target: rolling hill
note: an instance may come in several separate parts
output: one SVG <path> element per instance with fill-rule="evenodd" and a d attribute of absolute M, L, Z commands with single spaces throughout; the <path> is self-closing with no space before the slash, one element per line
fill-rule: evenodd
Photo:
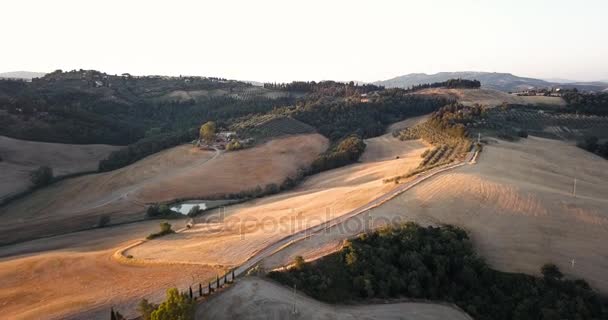
<path fill-rule="evenodd" d="M 557 87 L 564 88 L 576 88 L 580 90 L 591 91 L 601 91 L 608 88 L 608 83 L 598 82 L 581 82 L 565 83 L 551 82 L 539 79 L 525 77 L 521 77 L 508 73 L 464 71 L 462 72 L 442 72 L 434 74 L 416 73 L 409 74 L 381 81 L 374 82 L 374 84 L 389 87 L 409 88 L 414 85 L 429 83 L 442 82 L 451 79 L 459 78 L 471 80 L 478 80 L 482 83 L 482 87 L 508 92 L 537 88 Z"/>

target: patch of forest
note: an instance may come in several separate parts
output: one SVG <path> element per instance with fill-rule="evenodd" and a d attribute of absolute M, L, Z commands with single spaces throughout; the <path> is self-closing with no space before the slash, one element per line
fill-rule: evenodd
<path fill-rule="evenodd" d="M 578 113 L 602 116 L 608 116 L 608 92 L 579 92 L 576 88 L 571 90 L 564 90 L 561 97 L 566 101 L 567 105 L 565 109 L 567 112 Z"/>
<path fill-rule="evenodd" d="M 400 89 L 385 89 L 368 96 L 367 100 L 360 99 L 359 95 L 348 98 L 332 97 L 312 97 L 298 100 L 295 105 L 274 110 L 273 112 L 289 115 L 298 120 L 315 127 L 319 132 L 334 142 L 352 134 L 356 134 L 362 138 L 374 137 L 383 134 L 389 124 L 411 117 L 427 114 L 436 110 L 448 103 L 445 99 L 411 95 Z"/>
<path fill-rule="evenodd" d="M 436 88 L 459 89 L 479 89 L 481 86 L 481 82 L 477 80 L 471 80 L 463 79 L 457 78 L 459 79 L 449 79 L 445 81 L 441 82 L 430 83 L 415 85 L 407 89 L 408 92 L 414 92 L 425 89 L 432 88 Z"/>
<path fill-rule="evenodd" d="M 473 143 L 469 136 L 468 128 L 476 119 L 480 118 L 485 109 L 480 106 L 476 106 L 470 107 L 455 103 L 445 106 L 434 112 L 428 120 L 415 126 L 403 129 L 392 133 L 401 140 L 423 139 L 434 146 L 420 155 L 423 159 L 419 165 L 415 168 L 402 175 L 384 180 L 384 182 L 394 182 L 398 183 L 400 179 L 408 178 L 424 171 L 448 164 L 463 158 L 466 153 L 470 151 Z"/>
<path fill-rule="evenodd" d="M 540 319 L 608 319 L 608 300 L 592 290 L 584 280 L 567 280 L 555 265 L 547 264 L 541 267 L 542 278 L 523 274 L 502 272 L 491 269 L 484 260 L 475 253 L 470 238 L 464 230 L 452 226 L 432 227 L 422 227 L 412 222 L 398 227 L 387 227 L 371 233 L 363 234 L 349 242 L 338 252 L 309 263 L 298 257 L 294 267 L 286 271 L 269 272 L 269 277 L 290 287 L 294 286 L 313 298 L 332 303 L 363 302 L 367 299 L 411 298 L 454 303 L 475 319 L 481 320 Z"/>
<path fill-rule="evenodd" d="M 238 135 L 242 137 L 252 138 L 258 141 L 262 141 L 266 139 L 279 137 L 284 135 L 313 133 L 316 132 L 315 128 L 302 122 L 287 116 L 269 113 L 270 114 L 262 114 L 244 117 L 235 121 L 233 125 L 231 125 L 230 129 L 237 132 Z"/>

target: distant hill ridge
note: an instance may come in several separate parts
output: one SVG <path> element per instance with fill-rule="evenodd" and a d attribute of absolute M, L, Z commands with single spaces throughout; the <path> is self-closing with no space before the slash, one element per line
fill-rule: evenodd
<path fill-rule="evenodd" d="M 43 77 L 46 73 L 39 72 L 21 71 L 16 71 L 12 72 L 8 72 L 0 73 L 0 79 L 4 78 L 5 79 L 19 79 L 30 80 L 33 78 L 38 78 Z"/>
<path fill-rule="evenodd" d="M 433 74 L 415 73 L 405 75 L 381 81 L 377 81 L 372 84 L 390 87 L 408 88 L 416 85 L 428 83 L 442 82 L 450 79 L 454 79 L 458 78 L 470 80 L 479 80 L 483 87 L 508 92 L 521 91 L 529 89 L 553 87 L 568 88 L 576 88 L 580 90 L 591 91 L 601 91 L 608 88 L 608 83 L 598 82 L 585 82 L 561 83 L 551 82 L 539 79 L 515 76 L 514 74 L 507 73 L 467 71 L 461 72 L 441 72 Z"/>

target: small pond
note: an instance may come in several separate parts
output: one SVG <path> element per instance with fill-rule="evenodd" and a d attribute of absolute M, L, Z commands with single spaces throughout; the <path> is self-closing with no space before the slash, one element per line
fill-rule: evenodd
<path fill-rule="evenodd" d="M 194 206 L 199 206 L 199 209 L 203 211 L 223 206 L 230 205 L 238 200 L 189 200 L 185 201 L 171 205 L 170 210 L 178 212 L 186 216 Z"/>

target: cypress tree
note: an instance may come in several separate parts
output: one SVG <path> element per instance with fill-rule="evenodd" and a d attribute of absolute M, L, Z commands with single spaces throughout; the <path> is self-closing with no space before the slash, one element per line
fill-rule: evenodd
<path fill-rule="evenodd" d="M 216 275 L 216 289 L 219 289 L 220 287 L 219 277 L 220 276 Z"/>
<path fill-rule="evenodd" d="M 199 297 L 202 297 L 203 295 L 202 285 L 203 284 L 199 283 Z"/>
<path fill-rule="evenodd" d="M 189 288 L 189 296 L 190 300 L 193 300 L 193 292 L 191 286 Z"/>
<path fill-rule="evenodd" d="M 212 292 L 212 290 L 211 283 L 208 283 L 208 294 L 211 294 Z"/>
<path fill-rule="evenodd" d="M 113 309 L 113 306 L 111 309 L 111 320 L 117 320 L 116 317 L 115 313 Z"/>
<path fill-rule="evenodd" d="M 232 269 L 232 275 L 231 279 L 232 277 L 232 282 L 234 282 L 235 278 L 235 269 Z"/>

